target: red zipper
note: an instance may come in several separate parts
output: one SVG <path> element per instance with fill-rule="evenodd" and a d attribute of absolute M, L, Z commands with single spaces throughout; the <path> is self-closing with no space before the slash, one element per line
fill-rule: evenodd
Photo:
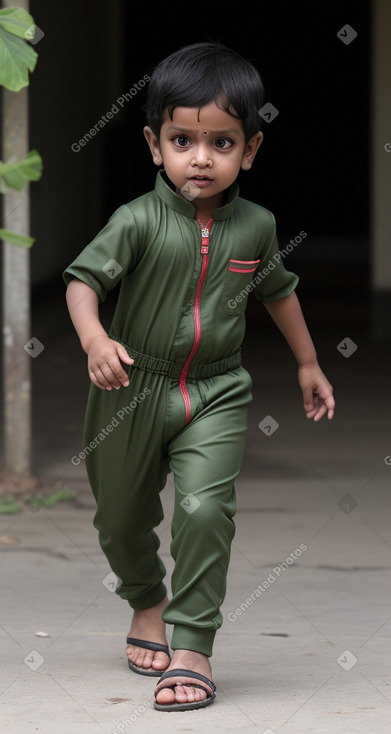
<path fill-rule="evenodd" d="M 208 266 L 209 244 L 210 231 L 212 227 L 214 219 L 212 218 L 208 221 L 205 227 L 199 219 L 198 221 L 201 231 L 201 254 L 203 255 L 201 271 L 196 290 L 193 307 L 193 311 L 195 331 L 194 343 L 183 368 L 179 381 L 180 389 L 184 400 L 186 413 L 186 420 L 185 424 L 187 425 L 191 417 L 191 407 L 190 398 L 186 384 L 186 380 L 190 365 L 194 358 L 199 346 L 201 337 L 200 303 L 202 290 Z"/>

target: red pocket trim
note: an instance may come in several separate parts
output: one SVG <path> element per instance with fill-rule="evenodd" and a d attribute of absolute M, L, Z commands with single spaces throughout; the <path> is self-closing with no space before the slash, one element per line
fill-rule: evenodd
<path fill-rule="evenodd" d="M 244 269 L 229 267 L 228 270 L 232 272 L 244 273 L 255 272 L 256 268 L 256 267 L 249 269 Z"/>
<path fill-rule="evenodd" d="M 250 273 L 255 271 L 261 259 L 247 261 L 241 260 L 230 259 L 228 270 L 232 272 L 245 273 Z M 233 263 L 234 264 L 250 265 L 249 266 L 253 265 L 255 267 L 246 268 L 234 267 Z"/>
<path fill-rule="evenodd" d="M 256 260 L 245 261 L 241 260 L 230 259 L 230 263 L 234 263 L 249 264 L 249 265 L 254 264 L 258 264 L 260 261 L 260 259 Z"/>

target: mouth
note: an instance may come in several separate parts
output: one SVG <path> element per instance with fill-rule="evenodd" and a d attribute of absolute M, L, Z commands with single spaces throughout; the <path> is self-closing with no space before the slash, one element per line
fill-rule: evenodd
<path fill-rule="evenodd" d="M 189 179 L 193 184 L 195 186 L 199 189 L 208 187 L 213 181 L 214 180 L 208 177 L 209 176 L 199 175 L 194 175 Z"/>

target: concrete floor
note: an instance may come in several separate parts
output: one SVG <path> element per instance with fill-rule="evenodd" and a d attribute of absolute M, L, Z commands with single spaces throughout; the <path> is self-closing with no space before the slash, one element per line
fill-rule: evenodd
<path fill-rule="evenodd" d="M 38 732 L 45 734 L 117 734 L 135 729 L 151 732 L 259 731 L 264 734 L 388 733 L 391 713 L 391 686 L 389 676 L 391 653 L 390 576 L 391 558 L 390 493 L 391 466 L 384 461 L 391 453 L 390 412 L 390 345 L 371 342 L 357 319 L 343 322 L 325 316 L 311 328 L 321 366 L 334 386 L 337 405 L 335 419 L 314 424 L 304 417 L 293 356 L 267 315 L 258 323 L 250 319 L 242 360 L 254 379 L 245 457 L 237 486 L 238 508 L 226 597 L 222 609 L 225 623 L 217 635 L 211 662 L 217 693 L 215 704 L 204 710 L 169 714 L 154 711 L 152 691 L 157 681 L 131 673 L 126 664 L 125 641 L 131 618 L 128 606 L 113 593 L 109 568 L 92 525 L 94 505 L 83 465 L 73 466 L 70 458 L 82 449 L 81 426 L 88 384 L 85 357 L 78 345 L 61 299 L 36 308 L 31 331 L 46 347 L 33 363 L 34 395 L 34 458 L 36 471 L 48 491 L 66 487 L 76 490 L 76 500 L 32 511 L 26 503 L 16 515 L 0 515 L 1 583 L 1 638 L 0 719 L 7 734 Z M 170 475 L 162 496 L 166 516 L 158 529 L 168 588 L 173 565 L 170 555 L 170 521 L 173 505 L 173 479 Z M 272 435 L 266 435 L 258 426 L 269 415 L 280 425 Z M 348 358 L 337 346 L 348 338 L 358 347 Z M 252 604 L 250 596 L 256 588 L 263 590 Z"/>

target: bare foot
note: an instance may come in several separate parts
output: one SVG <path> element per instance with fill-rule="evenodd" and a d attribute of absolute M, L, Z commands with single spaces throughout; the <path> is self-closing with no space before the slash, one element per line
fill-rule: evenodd
<path fill-rule="evenodd" d="M 162 612 L 168 601 L 167 595 L 158 605 L 141 610 L 134 610 L 130 631 L 128 636 L 160 644 L 167 645 L 167 641 L 165 631 L 165 624 L 161 617 Z M 168 667 L 170 660 L 168 655 L 161 651 L 156 651 L 150 650 L 130 644 L 126 645 L 126 654 L 128 659 L 135 665 L 147 670 L 155 670 L 163 673 Z"/>
<path fill-rule="evenodd" d="M 157 703 L 165 705 L 177 702 L 182 703 L 201 701 L 207 698 L 206 691 L 199 688 L 194 688 L 191 684 L 192 682 L 201 683 L 198 679 L 192 679 L 190 677 L 176 676 L 166 679 L 156 687 L 154 692 Z M 194 651 L 178 649 L 174 651 L 172 659 L 170 664 L 165 672 L 177 668 L 187 669 L 201 674 L 212 680 L 212 671 L 209 659 L 206 655 Z M 214 690 L 205 684 L 212 696 Z M 176 684 L 174 690 L 167 688 L 167 686 Z"/>

